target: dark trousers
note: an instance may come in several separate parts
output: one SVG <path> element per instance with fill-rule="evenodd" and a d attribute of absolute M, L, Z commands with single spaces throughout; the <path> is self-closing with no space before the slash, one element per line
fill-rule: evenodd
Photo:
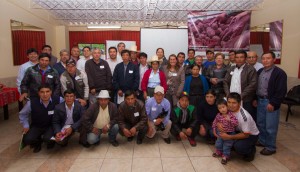
<path fill-rule="evenodd" d="M 44 128 L 40 128 L 33 126 L 31 126 L 28 132 L 24 135 L 23 140 L 24 144 L 29 145 L 30 145 L 34 146 L 42 143 L 42 141 L 49 143 L 51 141 L 50 139 L 53 135 L 54 137 L 54 132 L 52 128 L 52 126 Z"/>
<path fill-rule="evenodd" d="M 195 125 L 197 126 L 192 128 L 192 133 L 190 137 L 194 139 L 197 135 L 199 131 L 199 127 L 198 126 L 200 125 Z M 171 131 L 170 129 L 171 134 L 175 137 L 180 134 L 174 129 L 173 125 L 172 123 Z M 184 129 L 186 129 L 190 127 L 188 126 L 177 124 L 181 130 Z"/>
<path fill-rule="evenodd" d="M 138 134 L 137 135 L 137 139 L 142 140 L 143 140 L 148 130 L 148 125 L 145 125 L 145 127 L 139 130 L 137 130 Z M 133 127 L 135 126 L 127 123 L 125 125 L 125 128 L 129 130 Z M 124 136 L 124 134 L 122 130 L 120 128 L 119 134 L 120 132 L 120 135 Z"/>
<path fill-rule="evenodd" d="M 243 102 L 243 108 L 249 112 L 255 122 L 257 121 L 257 113 L 256 106 L 255 108 L 252 104 L 252 101 L 248 102 Z"/>
<path fill-rule="evenodd" d="M 244 139 L 236 140 L 233 145 L 234 149 L 238 154 L 242 155 L 246 155 L 246 156 L 251 154 L 252 153 L 256 150 L 255 143 L 256 143 L 258 139 L 258 135 L 249 135 L 249 137 Z"/>
<path fill-rule="evenodd" d="M 143 91 L 139 90 L 137 90 L 136 93 L 138 99 L 145 103 L 145 100 L 143 95 Z"/>

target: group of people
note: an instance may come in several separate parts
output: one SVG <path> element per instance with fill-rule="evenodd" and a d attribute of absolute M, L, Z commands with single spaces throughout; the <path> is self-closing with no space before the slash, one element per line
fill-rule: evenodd
<path fill-rule="evenodd" d="M 108 134 L 109 142 L 114 146 L 120 145 L 116 138 L 118 133 L 126 137 L 128 141 L 132 141 L 135 135 L 137 144 L 142 144 L 144 138 L 152 138 L 159 132 L 165 143 L 170 144 L 172 134 L 178 141 L 187 139 L 191 146 L 196 146 L 195 136 L 199 135 L 206 138 L 208 142 L 216 145 L 216 150 L 213 154 L 214 157 L 222 157 L 221 164 L 226 164 L 229 159 L 232 148 L 247 161 L 253 161 L 257 146 L 265 147 L 259 152 L 263 155 L 271 155 L 276 153 L 276 139 L 279 121 L 280 105 L 287 91 L 287 77 L 285 72 L 274 64 L 276 59 L 274 52 L 265 52 L 261 58 L 262 63 L 257 62 L 258 58 L 257 54 L 251 51 L 247 53 L 243 50 L 229 51 L 229 63 L 224 63 L 225 55 L 211 50 L 206 51 L 207 59 L 204 63 L 202 56 L 195 56 L 195 50 L 189 48 L 186 59 L 185 53 L 171 54 L 168 59 L 164 56 L 164 48 L 158 48 L 155 55 L 148 59 L 148 55 L 133 48 L 125 49 L 125 44 L 121 42 L 117 46 L 108 48 L 109 55 L 104 59 L 101 58 L 101 50 L 97 48 L 84 47 L 82 50 L 84 58 L 79 58 L 80 51 L 78 47 L 73 47 L 70 56 L 67 50 L 60 50 L 60 62 L 51 53 L 51 46 L 45 45 L 40 55 L 35 48 L 28 49 L 27 54 L 29 60 L 20 67 L 17 83 L 21 95 L 19 101 L 28 101 L 19 113 L 20 121 L 23 126 L 23 142 L 32 147 L 34 152 L 39 152 L 43 141 L 47 142 L 47 148 L 53 148 L 56 143 L 62 146 L 66 146 L 70 137 L 76 132 L 80 133 L 79 143 L 86 147 L 99 144 L 101 134 Z"/>

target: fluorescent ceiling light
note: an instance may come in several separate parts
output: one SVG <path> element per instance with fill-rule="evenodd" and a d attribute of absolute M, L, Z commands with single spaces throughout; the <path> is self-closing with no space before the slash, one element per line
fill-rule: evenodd
<path fill-rule="evenodd" d="M 178 28 L 188 28 L 188 26 L 178 26 Z"/>
<path fill-rule="evenodd" d="M 90 29 L 118 29 L 122 27 L 119 25 L 88 25 L 87 28 Z"/>

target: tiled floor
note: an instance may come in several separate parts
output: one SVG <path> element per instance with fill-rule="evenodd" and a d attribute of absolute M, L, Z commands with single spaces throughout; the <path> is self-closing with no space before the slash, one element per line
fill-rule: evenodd
<path fill-rule="evenodd" d="M 113 147 L 108 143 L 107 136 L 102 139 L 100 145 L 88 148 L 84 148 L 78 144 L 78 134 L 73 137 L 67 147 L 63 148 L 57 146 L 52 150 L 47 150 L 44 145 L 41 152 L 35 154 L 27 147 L 19 153 L 18 148 L 22 128 L 18 121 L 18 117 L 15 108 L 9 110 L 11 115 L 8 121 L 3 121 L 3 114 L 0 112 L 0 172 L 5 171 L 14 172 L 24 172 L 39 171 L 43 172 L 50 171 L 85 171 L 83 172 L 104 171 L 141 172 L 147 171 L 152 172 L 168 171 L 172 172 L 181 171 L 187 172 L 198 171 L 227 171 L 234 172 L 247 171 L 251 172 L 260 171 L 276 171 L 280 172 L 289 171 L 300 171 L 300 148 L 299 144 L 300 140 L 300 109 L 294 109 L 294 115 L 290 117 L 288 124 L 281 122 L 277 145 L 278 147 L 277 153 L 271 156 L 261 156 L 258 152 L 254 161 L 250 163 L 242 161 L 234 152 L 232 155 L 232 160 L 226 165 L 222 165 L 219 159 L 211 157 L 213 146 L 205 144 L 202 138 L 197 138 L 197 147 L 191 147 L 187 141 L 180 142 L 176 141 L 172 137 L 172 143 L 167 146 L 159 136 L 150 140 L 146 138 L 142 145 L 137 145 L 135 141 L 128 143 L 126 139 L 118 135 L 118 139 L 120 143 L 120 147 Z M 285 120 L 286 107 L 282 106 L 281 121 Z"/>

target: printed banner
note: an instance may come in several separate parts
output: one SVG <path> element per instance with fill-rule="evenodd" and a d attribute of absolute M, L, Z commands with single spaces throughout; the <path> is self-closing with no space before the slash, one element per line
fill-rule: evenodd
<path fill-rule="evenodd" d="M 189 48 L 192 48 L 199 52 L 204 51 L 208 49 L 213 49 L 216 51 L 241 50 L 249 50 L 250 42 L 250 25 L 251 11 L 236 11 L 230 12 L 226 11 L 191 11 L 188 15 L 188 36 Z"/>
<path fill-rule="evenodd" d="M 282 40 L 282 39 L 283 21 L 281 20 L 279 21 L 271 22 L 269 26 L 270 26 L 269 37 L 269 45 L 270 51 L 273 51 L 275 53 L 276 57 L 276 64 L 280 64 L 281 60 L 281 56 Z"/>

